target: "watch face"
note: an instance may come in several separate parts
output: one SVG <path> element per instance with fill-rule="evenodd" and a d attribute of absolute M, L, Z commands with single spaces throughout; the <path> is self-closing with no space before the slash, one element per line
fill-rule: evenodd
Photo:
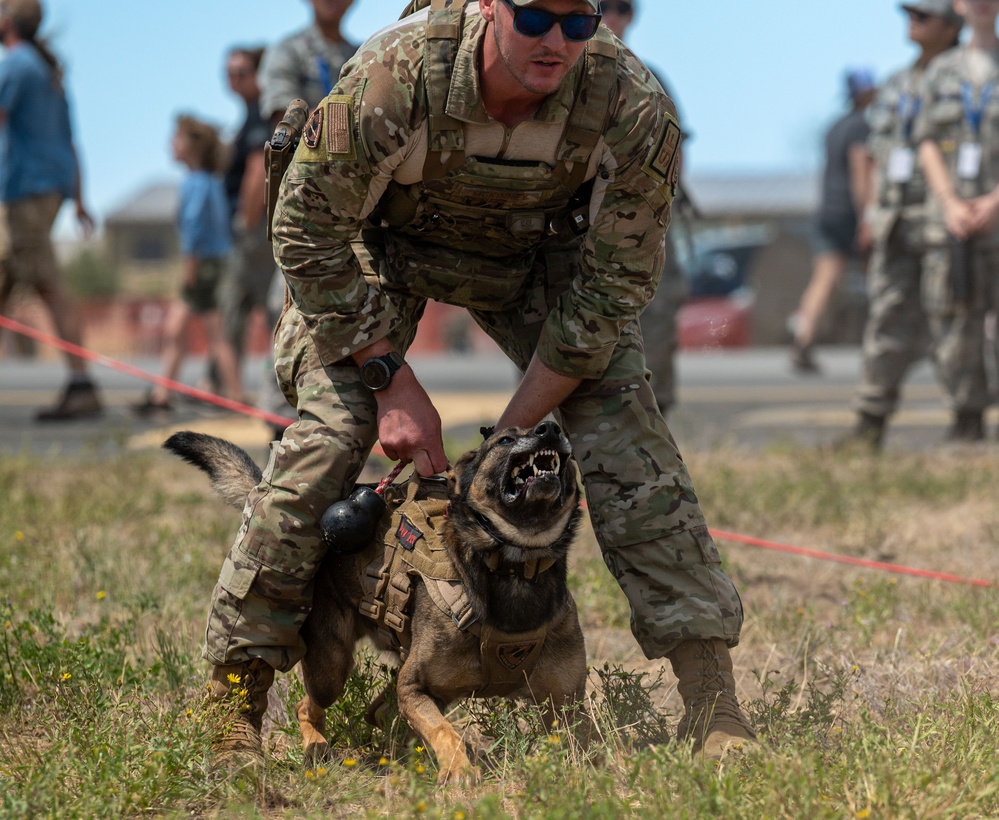
<path fill-rule="evenodd" d="M 366 361 L 363 365 L 360 370 L 361 379 L 364 385 L 370 389 L 376 391 L 381 390 L 387 387 L 391 378 L 391 374 L 386 363 L 377 358 Z"/>

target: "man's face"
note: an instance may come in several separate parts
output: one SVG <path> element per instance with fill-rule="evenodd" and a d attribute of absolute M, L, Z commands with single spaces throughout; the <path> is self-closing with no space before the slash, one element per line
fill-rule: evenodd
<path fill-rule="evenodd" d="M 519 34 L 514 28 L 514 10 L 502 0 L 481 0 L 480 8 L 483 18 L 490 21 L 496 48 L 507 71 L 523 88 L 533 94 L 546 96 L 555 92 L 584 52 L 586 43 L 566 40 L 558 22 L 542 37 L 532 38 Z M 593 8 L 583 0 L 538 0 L 530 7 L 562 15 L 572 13 L 593 14 Z"/>
<path fill-rule="evenodd" d="M 251 99 L 259 95 L 253 64 L 248 56 L 236 53 L 228 56 L 226 67 L 226 73 L 229 86 L 232 91 L 243 99 Z"/>
<path fill-rule="evenodd" d="M 316 21 L 322 25 L 336 26 L 339 25 L 342 19 L 352 4 L 353 0 L 309 0 L 313 8 Z"/>
<path fill-rule="evenodd" d="M 626 33 L 634 18 L 634 9 L 632 3 L 628 0 L 603 0 L 600 4 L 600 12 L 602 16 L 602 21 L 619 39 L 624 40 Z"/>

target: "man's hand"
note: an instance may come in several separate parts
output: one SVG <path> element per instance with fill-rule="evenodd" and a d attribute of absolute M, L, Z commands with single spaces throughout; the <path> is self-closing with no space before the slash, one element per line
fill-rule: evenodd
<path fill-rule="evenodd" d="M 943 201 L 943 211 L 944 221 L 948 231 L 959 240 L 963 241 L 967 239 L 976 231 L 979 221 L 974 208 L 970 203 L 956 196 L 951 196 Z"/>
<path fill-rule="evenodd" d="M 422 476 L 429 476 L 446 471 L 449 463 L 443 447 L 441 419 L 430 399 L 408 364 L 395 373 L 388 388 L 375 394 L 378 407 L 377 420 L 379 441 L 386 455 L 391 459 L 404 463 L 413 462 L 418 473 Z"/>
<path fill-rule="evenodd" d="M 973 228 L 972 233 L 976 235 L 992 233 L 999 225 L 999 194 L 995 190 L 990 193 L 975 198 L 969 203 L 973 212 Z"/>

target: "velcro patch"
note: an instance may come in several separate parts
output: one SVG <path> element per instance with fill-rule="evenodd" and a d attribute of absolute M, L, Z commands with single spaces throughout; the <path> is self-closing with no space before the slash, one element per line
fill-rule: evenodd
<path fill-rule="evenodd" d="M 405 549 L 409 551 L 414 551 L 418 542 L 423 536 L 422 531 L 418 528 L 403 514 L 400 523 L 396 533 L 396 537 L 400 545 Z"/>
<path fill-rule="evenodd" d="M 680 143 L 681 131 L 679 125 L 672 119 L 667 119 L 665 126 L 656 141 L 647 161 L 643 167 L 644 172 L 661 184 L 670 182 L 677 170 L 675 166 Z"/>
<path fill-rule="evenodd" d="M 353 132 L 353 111 L 354 101 L 353 97 L 344 95 L 334 95 L 327 98 L 325 103 L 327 112 L 326 133 L 326 146 L 331 158 L 342 159 L 354 159 Z"/>
<path fill-rule="evenodd" d="M 314 150 L 319 146 L 322 137 L 323 119 L 323 107 L 319 105 L 312 113 L 304 128 L 302 138 L 307 147 Z"/>

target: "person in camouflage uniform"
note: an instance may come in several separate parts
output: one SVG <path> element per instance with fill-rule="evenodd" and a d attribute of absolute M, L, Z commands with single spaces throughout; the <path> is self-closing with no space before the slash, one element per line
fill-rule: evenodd
<path fill-rule="evenodd" d="M 999 307 L 999 288 L 995 273 L 999 266 L 999 93 L 999 37 L 995 34 L 999 2 L 955 0 L 954 11 L 964 16 L 972 35 L 966 44 L 938 57 L 926 71 L 924 83 L 924 105 L 916 126 L 916 139 L 920 141 L 919 156 L 933 197 L 931 218 L 947 229 L 931 239 L 932 248 L 927 256 L 923 293 L 941 373 L 956 418 L 951 437 L 969 442 L 984 438 L 983 415 L 992 398 L 985 373 L 995 365 L 995 350 L 986 358 L 985 316 Z"/>
<path fill-rule="evenodd" d="M 678 348 L 678 332 L 677 321 L 679 309 L 688 295 L 689 289 L 683 269 L 679 262 L 676 245 L 671 233 L 667 233 L 664 246 L 665 258 L 661 280 L 654 296 L 641 315 L 640 325 L 645 343 L 646 365 L 650 375 L 650 380 L 660 412 L 666 416 L 676 402 L 676 375 L 675 360 Z M 603 22 L 623 42 L 638 13 L 638 4 L 632 0 L 603 0 L 599 7 Z M 652 74 L 676 105 L 676 96 L 662 75 L 650 66 Z M 685 143 L 691 138 L 689 129 L 684 121 L 682 136 Z M 683 203 L 684 186 L 678 188 L 676 205 Z"/>
<path fill-rule="evenodd" d="M 673 106 L 643 64 L 605 29 L 591 25 L 597 0 L 481 0 L 477 12 L 451 0 L 432 0 L 431 7 L 381 31 L 360 48 L 331 95 L 313 112 L 284 181 L 274 221 L 275 255 L 288 280 L 289 296 L 275 336 L 278 379 L 299 416 L 273 448 L 262 481 L 248 499 L 243 521 L 213 594 L 205 650 L 220 697 L 232 679 L 256 681 L 250 695 L 269 685 L 273 669 L 288 671 L 306 651 L 299 632 L 311 605 L 313 577 L 325 553 L 316 523 L 330 503 L 349 494 L 376 439 L 390 458 L 412 463 L 422 476 L 446 470 L 440 417 L 411 368 L 403 360 L 428 298 L 464 306 L 526 375 L 496 426 L 535 426 L 552 411 L 569 434 L 584 482 L 590 514 L 606 563 L 631 602 L 633 632 L 648 658 L 669 657 L 686 707 L 679 733 L 705 754 L 719 757 L 730 745 L 756 742 L 737 701 L 729 647 L 738 644 L 743 607 L 712 540 L 690 478 L 649 386 L 638 317 L 654 292 L 662 271 L 664 239 L 678 174 L 679 127 Z M 234 716 L 236 743 L 259 750 L 259 709 Z"/>
<path fill-rule="evenodd" d="M 296 99 L 303 99 L 311 107 L 317 106 L 333 88 L 345 63 L 355 54 L 357 45 L 344 37 L 340 27 L 354 0 L 307 0 L 313 9 L 313 21 L 308 27 L 284 38 L 266 51 L 259 72 L 260 97 L 259 104 L 261 115 L 273 128 L 280 120 L 289 104 Z M 257 398 L 257 406 L 279 416 L 289 416 L 289 408 L 274 379 L 270 377 L 264 379 Z M 283 305 L 285 286 L 282 272 L 277 267 L 274 271 L 266 297 L 267 325 L 275 327 Z M 272 431 L 275 438 L 280 438 L 284 426 L 274 425 Z M 274 370 L 271 362 L 267 368 L 269 375 Z"/>
<path fill-rule="evenodd" d="M 868 144 L 875 161 L 871 190 L 874 197 L 865 214 L 875 243 L 869 270 L 869 312 L 863 340 L 863 378 L 856 397 L 857 423 L 846 442 L 854 441 L 880 450 L 887 421 L 897 408 L 901 385 L 909 368 L 928 353 L 930 336 L 921 296 L 921 287 L 927 231 L 933 232 L 935 226 L 926 226 L 927 187 L 916 158 L 916 145 L 913 134 L 916 116 L 922 107 L 921 81 L 931 59 L 957 45 L 963 20 L 955 14 L 950 0 L 920 0 L 902 6 L 909 18 L 909 38 L 921 48 L 916 62 L 892 75 L 882 86 L 868 114 L 871 132 Z"/>

